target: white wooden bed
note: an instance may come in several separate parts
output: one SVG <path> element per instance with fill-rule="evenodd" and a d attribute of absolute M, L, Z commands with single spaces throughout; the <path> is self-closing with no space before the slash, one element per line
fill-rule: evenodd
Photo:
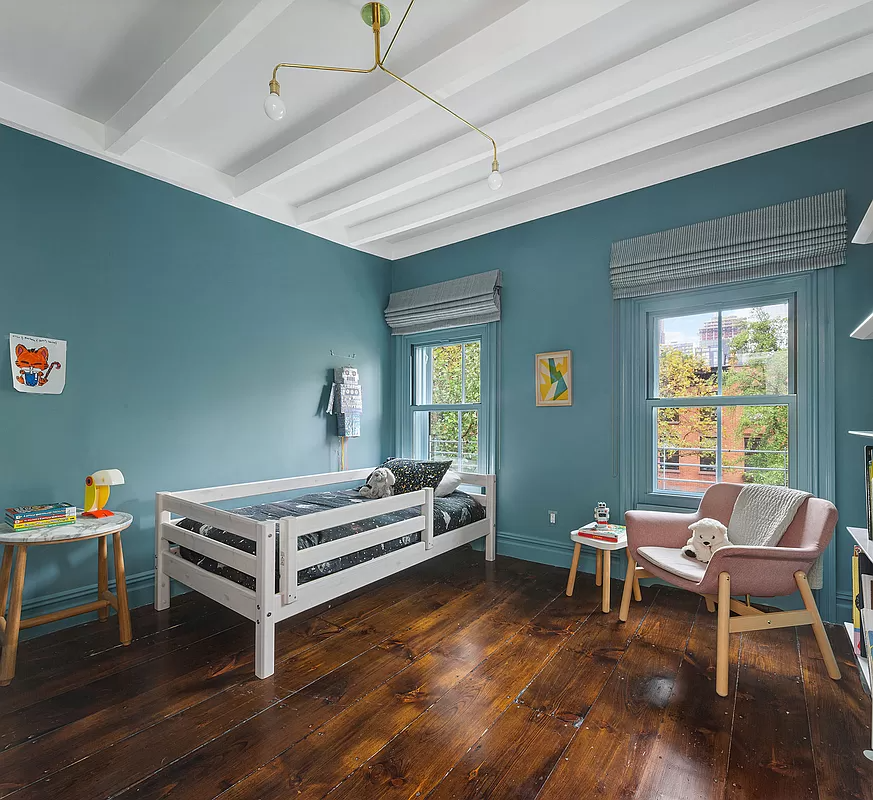
<path fill-rule="evenodd" d="M 177 492 L 156 494 L 155 608 L 162 611 L 170 606 L 170 577 L 255 621 L 255 673 L 260 679 L 273 675 L 275 624 L 299 613 L 453 549 L 485 537 L 485 560 L 494 561 L 496 551 L 496 476 L 463 473 L 462 484 L 482 487 L 485 493 L 472 495 L 486 510 L 485 518 L 435 537 L 433 531 L 433 489 L 428 489 L 300 516 L 262 522 L 208 505 L 216 502 L 366 480 L 373 468 L 362 469 Z M 297 586 L 297 571 L 302 569 L 419 531 L 422 541 Z M 403 509 L 420 507 L 419 516 L 297 551 L 297 537 Z M 188 518 L 255 541 L 255 555 L 177 526 L 181 518 Z M 255 578 L 255 591 L 195 565 L 178 554 L 179 545 Z M 276 536 L 279 540 L 279 593 L 276 589 Z"/>

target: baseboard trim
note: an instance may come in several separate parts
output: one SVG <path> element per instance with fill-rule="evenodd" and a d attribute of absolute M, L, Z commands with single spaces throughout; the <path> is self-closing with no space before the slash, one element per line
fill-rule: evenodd
<path fill-rule="evenodd" d="M 86 603 L 96 598 L 98 593 L 97 583 L 28 599 L 22 605 L 22 616 L 35 616 L 48 613 Z M 131 608 L 144 603 L 134 603 L 132 595 L 139 595 L 147 590 L 152 594 L 154 587 L 154 570 L 150 570 L 126 576 L 126 582 Z M 116 586 L 115 580 L 110 580 L 109 585 L 110 591 L 115 592 Z"/>
<path fill-rule="evenodd" d="M 497 531 L 497 554 L 534 562 L 569 569 L 574 545 L 568 540 L 562 543 L 549 540 L 545 540 L 505 531 Z M 595 573 L 595 548 L 584 547 L 581 553 L 579 567 L 581 571 Z"/>

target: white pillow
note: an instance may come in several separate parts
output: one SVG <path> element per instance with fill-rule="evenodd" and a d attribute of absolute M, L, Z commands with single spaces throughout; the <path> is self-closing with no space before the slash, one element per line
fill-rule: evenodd
<path fill-rule="evenodd" d="M 440 482 L 434 493 L 435 497 L 445 497 L 453 493 L 460 485 L 462 480 L 460 474 L 449 468 Z"/>

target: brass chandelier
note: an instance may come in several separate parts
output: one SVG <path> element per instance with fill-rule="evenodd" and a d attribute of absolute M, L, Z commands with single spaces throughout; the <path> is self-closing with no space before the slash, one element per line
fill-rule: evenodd
<path fill-rule="evenodd" d="M 415 1 L 411 0 L 391 41 L 384 54 L 381 53 L 381 31 L 390 21 L 390 11 L 384 4 L 377 2 L 366 2 L 361 10 L 361 18 L 373 30 L 375 59 L 372 67 L 365 69 L 290 63 L 280 63 L 275 66 L 269 84 L 269 94 L 264 103 L 265 112 L 270 119 L 279 122 L 285 117 L 286 107 L 280 96 L 280 85 L 277 78 L 279 68 L 289 68 L 367 74 L 379 69 L 394 79 L 408 87 L 444 110 L 491 142 L 493 152 L 492 171 L 488 178 L 488 185 L 493 190 L 499 190 L 503 184 L 503 178 L 499 171 L 497 144 L 491 136 L 438 101 L 387 68 L 384 63 Z"/>

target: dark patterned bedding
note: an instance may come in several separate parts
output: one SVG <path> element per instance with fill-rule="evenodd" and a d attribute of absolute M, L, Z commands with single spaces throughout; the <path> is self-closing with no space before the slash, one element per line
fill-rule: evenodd
<path fill-rule="evenodd" d="M 314 493 L 292 499 L 234 509 L 234 513 L 260 521 L 275 520 L 290 516 L 302 516 L 321 511 L 372 501 L 361 497 L 355 488 L 341 491 Z M 439 535 L 485 518 L 485 509 L 471 496 L 459 490 L 447 497 L 434 499 L 434 536 Z M 298 585 L 331 574 L 421 541 L 421 533 L 414 533 L 298 571 Z M 419 507 L 401 510 L 322 531 L 308 534 L 298 538 L 298 550 L 304 549 L 414 517 L 420 514 Z M 179 555 L 200 567 L 251 589 L 255 589 L 255 579 L 235 569 L 181 546 Z M 256 542 L 189 519 L 185 519 L 178 522 L 180 527 L 253 554 Z M 276 592 L 278 588 L 278 566 Z"/>

